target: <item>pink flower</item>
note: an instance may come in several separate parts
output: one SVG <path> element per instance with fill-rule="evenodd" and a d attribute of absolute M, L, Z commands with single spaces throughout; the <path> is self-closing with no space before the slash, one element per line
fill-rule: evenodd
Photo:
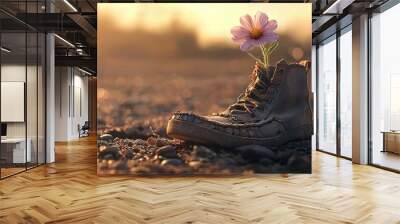
<path fill-rule="evenodd" d="M 277 27 L 277 22 L 274 20 L 268 20 L 268 15 L 262 12 L 257 12 L 254 18 L 247 14 L 241 17 L 240 20 L 241 26 L 236 26 L 231 29 L 231 32 L 233 36 L 232 39 L 235 42 L 240 44 L 240 49 L 243 51 L 247 51 L 256 46 L 261 46 L 268 43 L 273 42 L 278 40 L 278 35 L 274 32 Z"/>

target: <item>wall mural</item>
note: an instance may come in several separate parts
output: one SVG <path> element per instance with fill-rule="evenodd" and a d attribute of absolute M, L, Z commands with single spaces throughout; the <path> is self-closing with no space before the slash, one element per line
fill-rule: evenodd
<path fill-rule="evenodd" d="M 261 173 L 311 173 L 312 104 L 310 91 L 311 19 L 311 4 L 288 4 L 254 3 L 227 4 L 217 3 L 125 3 L 117 4 L 103 3 L 98 5 L 98 175 L 120 174 L 141 175 L 219 175 Z"/>

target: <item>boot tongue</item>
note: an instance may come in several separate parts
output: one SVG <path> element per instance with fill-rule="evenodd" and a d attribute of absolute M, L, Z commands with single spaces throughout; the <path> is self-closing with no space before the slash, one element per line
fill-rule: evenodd
<path fill-rule="evenodd" d="M 255 68 L 252 75 L 252 85 L 255 86 L 259 85 L 267 87 L 271 81 L 275 68 L 271 66 L 270 66 L 267 68 L 265 68 L 261 66 L 257 63 L 255 66 Z"/>

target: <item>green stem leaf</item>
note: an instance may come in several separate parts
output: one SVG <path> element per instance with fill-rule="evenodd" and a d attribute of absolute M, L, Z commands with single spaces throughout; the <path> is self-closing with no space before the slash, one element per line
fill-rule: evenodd
<path fill-rule="evenodd" d="M 278 47 L 279 43 L 278 41 L 275 41 L 271 46 L 269 49 L 268 54 L 270 54 Z"/>

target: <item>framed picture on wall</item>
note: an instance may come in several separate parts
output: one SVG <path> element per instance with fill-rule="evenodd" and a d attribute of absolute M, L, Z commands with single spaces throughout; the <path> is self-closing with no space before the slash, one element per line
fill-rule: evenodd
<path fill-rule="evenodd" d="M 164 3 L 114 4 L 100 3 L 98 7 L 98 175 L 120 174 L 141 175 L 218 175 L 252 173 L 311 173 L 311 161 L 312 109 L 309 103 L 311 91 L 307 81 L 310 75 L 311 41 L 311 4 L 290 4 L 242 3 L 238 4 L 200 3 Z"/>

